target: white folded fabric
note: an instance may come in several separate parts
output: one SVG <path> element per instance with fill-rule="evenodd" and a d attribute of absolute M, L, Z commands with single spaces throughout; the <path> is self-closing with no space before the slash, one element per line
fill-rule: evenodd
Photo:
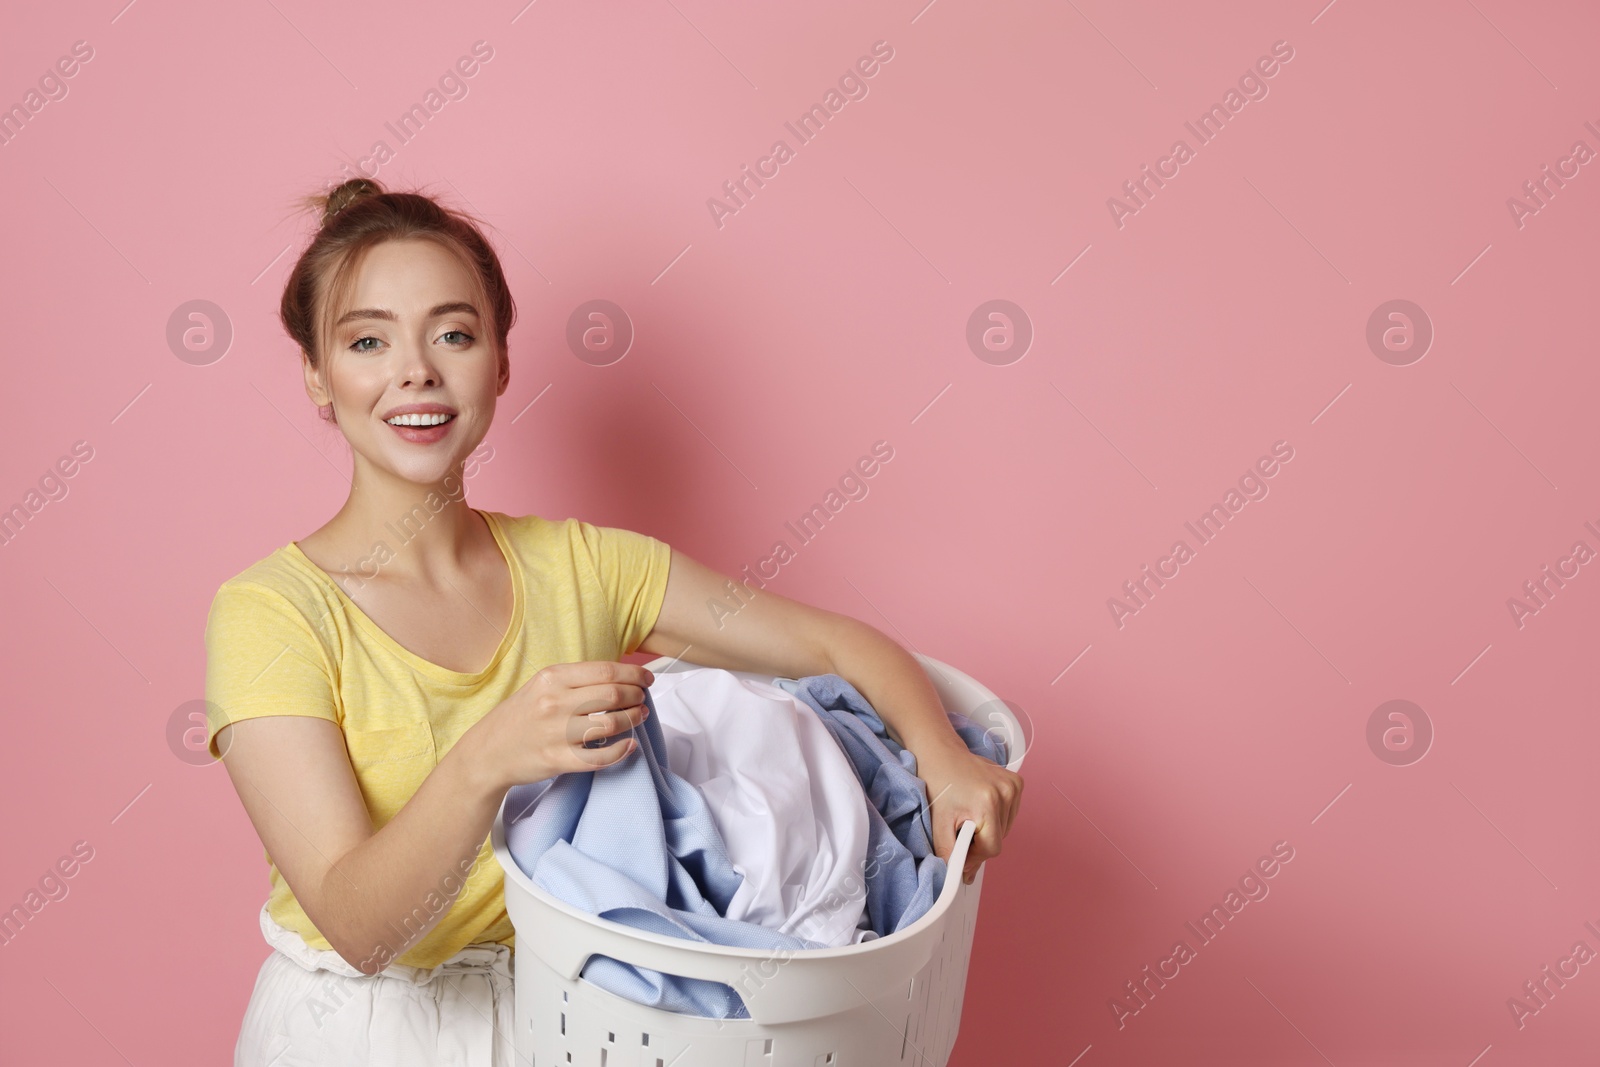
<path fill-rule="evenodd" d="M 730 860 L 745 879 L 725 915 L 836 947 L 856 942 L 864 910 L 864 871 L 869 829 L 866 797 L 853 767 L 817 714 L 793 695 L 754 675 L 710 667 L 657 674 L 649 690 L 666 740 L 670 769 L 701 789 L 726 844 Z"/>

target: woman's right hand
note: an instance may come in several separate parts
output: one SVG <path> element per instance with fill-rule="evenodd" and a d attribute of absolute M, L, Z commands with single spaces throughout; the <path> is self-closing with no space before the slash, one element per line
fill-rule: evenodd
<path fill-rule="evenodd" d="M 644 690 L 654 681 L 654 674 L 640 665 L 611 661 L 584 661 L 547 665 L 470 729 L 478 748 L 480 763 L 497 789 L 541 780 L 567 772 L 596 770 L 622 760 L 638 746 L 634 739 L 616 740 L 602 747 L 586 748 L 583 743 L 609 738 L 632 729 L 645 719 Z"/>

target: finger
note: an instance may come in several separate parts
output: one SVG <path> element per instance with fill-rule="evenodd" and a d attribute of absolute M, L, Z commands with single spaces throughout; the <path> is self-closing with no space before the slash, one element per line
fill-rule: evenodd
<path fill-rule="evenodd" d="M 959 825 L 948 814 L 942 817 L 937 813 L 932 813 L 933 840 L 934 852 L 938 858 L 948 859 L 954 849 Z"/>
<path fill-rule="evenodd" d="M 970 885 L 974 879 L 977 868 L 981 864 L 983 857 L 979 855 L 980 844 L 976 831 L 969 845 L 963 868 L 962 875 L 964 883 Z"/>
<path fill-rule="evenodd" d="M 934 856 L 948 860 L 949 849 L 953 847 L 953 836 L 948 827 L 949 812 L 940 810 L 936 805 L 945 792 L 933 795 L 930 787 L 925 781 L 920 783 L 922 787 L 922 812 L 926 817 L 929 825 Z"/>
<path fill-rule="evenodd" d="M 655 674 L 641 665 L 610 661 L 582 661 L 548 665 L 545 669 L 562 684 L 570 688 L 580 688 L 611 683 L 619 683 L 637 686 L 647 686 L 653 683 Z"/>
<path fill-rule="evenodd" d="M 999 855 L 1001 847 L 998 831 L 994 824 L 985 819 L 974 834 L 972 845 L 969 849 L 967 860 L 964 866 L 964 882 L 971 884 L 981 864 L 989 859 Z"/>
<path fill-rule="evenodd" d="M 1003 839 L 1010 831 L 1010 826 L 1014 810 L 1014 798 L 1009 797 L 1003 792 L 998 792 L 994 804 L 995 822 L 998 828 L 999 837 Z"/>
<path fill-rule="evenodd" d="M 975 827 L 973 835 L 969 842 L 963 865 L 962 876 L 965 883 L 970 884 L 977 867 L 983 858 L 980 854 L 981 844 L 979 834 L 984 824 L 982 819 L 974 818 Z"/>
<path fill-rule="evenodd" d="M 589 771 L 605 768 L 619 762 L 638 749 L 638 740 L 629 737 L 603 747 L 593 748 L 578 748 L 573 750 L 579 763 L 578 769 Z"/>
<path fill-rule="evenodd" d="M 629 736 L 635 724 L 629 717 L 640 715 L 645 709 L 635 708 L 599 713 L 591 726 L 589 717 L 575 717 L 570 721 L 586 728 L 583 735 L 573 740 L 569 749 L 582 764 L 583 769 L 596 769 L 610 765 L 637 748 L 640 742 L 637 736 Z"/>
<path fill-rule="evenodd" d="M 1022 796 L 1021 784 L 1019 779 L 1019 787 L 1012 796 L 1006 809 L 1005 826 L 1005 832 L 1003 836 L 1009 835 L 1019 814 Z"/>
<path fill-rule="evenodd" d="M 585 744 L 601 740 L 633 729 L 647 717 L 648 708 L 641 704 L 633 707 L 598 711 L 573 718 L 574 728 L 579 731 L 578 744 Z"/>
<path fill-rule="evenodd" d="M 573 688 L 574 703 L 572 710 L 573 715 L 586 715 L 601 711 L 618 710 L 639 706 L 645 699 L 645 688 L 622 682 L 608 682 L 595 685 Z"/>
<path fill-rule="evenodd" d="M 949 801 L 942 810 L 937 806 L 951 789 L 951 784 L 945 784 L 936 795 L 929 796 L 931 789 L 924 781 L 923 791 L 932 833 L 934 855 L 947 861 L 954 848 L 959 829 L 965 817 L 960 812 L 949 810 Z"/>

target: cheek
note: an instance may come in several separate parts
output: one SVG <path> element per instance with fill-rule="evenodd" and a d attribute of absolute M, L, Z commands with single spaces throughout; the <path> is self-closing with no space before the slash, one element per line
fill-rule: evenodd
<path fill-rule="evenodd" d="M 389 383 L 379 360 L 371 359 L 365 362 L 350 360 L 337 361 L 328 379 L 336 404 L 343 408 L 359 410 L 375 406 L 381 399 Z"/>

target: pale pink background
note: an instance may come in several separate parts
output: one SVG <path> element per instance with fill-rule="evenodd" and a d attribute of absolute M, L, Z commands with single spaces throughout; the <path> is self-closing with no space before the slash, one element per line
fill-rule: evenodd
<path fill-rule="evenodd" d="M 222 768 L 184 764 L 165 741 L 173 709 L 203 695 L 203 620 L 218 583 L 329 518 L 346 496 L 347 448 L 307 401 L 276 305 L 304 232 L 287 201 L 337 175 L 479 38 L 495 56 L 377 177 L 433 190 L 488 217 L 520 306 L 511 385 L 489 439 L 497 456 L 470 485 L 475 506 L 637 528 L 729 573 L 759 558 L 874 440 L 889 439 L 896 457 L 775 582 L 778 592 L 856 616 L 986 682 L 1035 724 L 1022 817 L 988 874 L 955 1064 L 1550 1064 L 1593 1048 L 1600 964 L 1588 966 L 1519 1031 L 1506 1001 L 1600 923 L 1594 663 L 1600 568 L 1590 565 L 1520 630 L 1505 601 L 1600 521 L 1594 442 L 1596 163 L 1518 229 L 1505 202 L 1600 123 L 1593 6 L 1577 3 L 1015 4 L 708 3 L 319 5 L 300 0 L 233 6 L 111 2 L 19 9 L 0 41 L 0 103 L 10 104 L 80 38 L 95 56 L 0 154 L 8 325 L 0 505 L 10 506 L 80 438 L 96 455 L 0 554 L 7 679 L 0 904 L 9 907 L 78 839 L 96 856 L 0 955 L 0 1060 L 112 1065 L 226 1063 L 264 946 L 255 919 L 267 888 L 261 849 Z M 1296 450 L 1269 488 L 1120 631 L 1105 604 L 1278 439 Z M 719 231 L 704 205 L 879 39 L 896 54 L 831 124 Z M 1105 204 L 1280 39 L 1296 50 L 1255 101 L 1120 230 Z M 1279 839 L 1296 858 L 1122 1030 L 1107 1003 Z M 638 331 L 627 358 L 597 369 L 565 347 L 567 315 L 594 297 L 621 304 Z M 1367 316 L 1396 297 L 1420 303 L 1437 333 L 1421 362 L 1392 367 L 1366 347 Z M 1437 732 L 1426 759 L 1392 767 L 1367 748 L 1367 716 L 1395 697 L 1419 703 Z M 965 345 L 968 314 L 995 297 L 1021 305 L 1037 334 L 1020 362 L 990 366 Z M 195 367 L 167 348 L 167 316 L 197 297 L 225 308 L 236 334 L 224 359 Z"/>

